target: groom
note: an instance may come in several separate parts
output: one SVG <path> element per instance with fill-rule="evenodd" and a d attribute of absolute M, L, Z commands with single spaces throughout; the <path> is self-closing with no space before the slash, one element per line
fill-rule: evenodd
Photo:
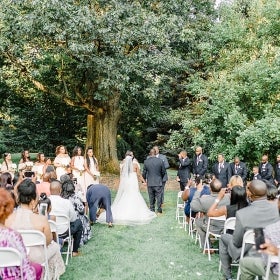
<path fill-rule="evenodd" d="M 164 164 L 164 162 L 160 159 L 156 157 L 156 152 L 153 148 L 152 150 L 151 148 L 149 156 L 144 162 L 143 172 L 142 177 L 146 180 L 147 184 L 150 203 L 150 209 L 151 211 L 155 211 L 155 202 L 157 202 L 157 209 L 158 213 L 162 213 L 162 209 L 161 207 L 162 201 L 163 183 L 163 179 L 166 174 L 166 170 Z"/>

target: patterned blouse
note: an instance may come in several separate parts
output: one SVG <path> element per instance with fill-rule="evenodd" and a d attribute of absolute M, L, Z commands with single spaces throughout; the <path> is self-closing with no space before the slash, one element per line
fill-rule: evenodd
<path fill-rule="evenodd" d="M 35 268 L 31 266 L 29 259 L 28 260 L 26 249 L 23 243 L 23 241 L 21 235 L 17 232 L 9 228 L 0 228 L 0 247 L 11 247 L 16 249 L 22 254 L 23 258 L 23 279 L 26 280 L 36 280 L 36 277 Z M 20 279 L 20 268 L 18 267 L 9 267 L 7 268 L 0 268 L 0 276 L 1 276 L 3 280 L 13 280 Z"/>

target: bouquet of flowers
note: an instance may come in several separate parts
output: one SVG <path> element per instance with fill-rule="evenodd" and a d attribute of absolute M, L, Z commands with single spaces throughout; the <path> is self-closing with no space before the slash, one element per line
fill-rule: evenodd
<path fill-rule="evenodd" d="M 17 164 L 13 163 L 11 165 L 12 170 L 15 171 L 16 171 L 17 167 Z"/>
<path fill-rule="evenodd" d="M 95 171 L 94 170 L 93 175 L 94 180 L 95 180 L 100 177 L 100 172 L 99 171 Z"/>
<path fill-rule="evenodd" d="M 31 170 L 34 164 L 32 161 L 29 161 L 25 163 L 26 167 L 27 170 Z"/>

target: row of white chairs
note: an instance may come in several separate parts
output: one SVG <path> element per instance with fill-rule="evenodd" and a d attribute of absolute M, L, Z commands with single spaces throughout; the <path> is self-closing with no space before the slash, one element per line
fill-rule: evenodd
<path fill-rule="evenodd" d="M 224 215 L 220 217 L 208 217 L 207 229 L 206 233 L 205 242 L 203 248 L 203 253 L 208 252 L 208 260 L 211 261 L 211 254 L 210 250 L 219 250 L 214 248 L 210 248 L 209 240 L 213 240 L 213 239 L 217 240 L 222 236 L 210 230 L 211 221 L 216 220 L 224 221 L 224 228 L 223 233 L 227 233 L 228 229 L 234 231 L 235 227 L 236 219 L 237 218 L 233 217 L 227 219 Z M 176 219 L 178 223 L 183 225 L 185 232 L 187 227 L 186 216 L 184 211 L 185 203 L 182 199 L 182 195 L 183 191 L 179 191 L 177 195 L 176 212 Z M 243 241 L 240 259 L 244 258 L 246 244 L 255 245 L 254 234 L 254 230 L 249 230 L 244 234 Z M 199 242 L 200 249 L 203 245 L 200 243 L 200 239 L 195 228 L 195 218 L 193 218 L 191 214 L 191 209 L 190 211 L 190 219 L 188 225 L 188 231 L 189 235 L 193 238 L 195 237 L 195 243 Z M 263 280 L 269 280 L 269 277 L 271 262 L 276 263 L 280 263 L 280 251 L 278 256 L 268 256 L 268 262 L 266 268 L 266 274 Z M 237 280 L 239 280 L 241 275 L 239 264 L 238 262 L 234 262 L 230 265 L 238 267 Z M 219 267 L 219 272 L 221 269 L 221 261 Z M 278 280 L 280 280 L 280 274 L 279 272 Z M 258 277 L 255 278 L 258 279 Z"/>
<path fill-rule="evenodd" d="M 47 251 L 46 238 L 44 234 L 40 231 L 36 230 L 18 230 L 22 237 L 25 246 L 29 251 L 29 248 L 36 246 L 43 246 L 44 250 L 44 262 L 40 264 L 44 267 L 44 280 L 49 280 L 49 273 Z M 56 222 L 49 220 L 50 228 L 51 228 L 51 232 L 55 234 L 58 243 L 58 236 L 64 233 L 60 231 L 61 226 L 65 226 L 66 225 L 69 230 L 69 233 L 67 237 L 63 239 L 63 242 L 67 242 L 67 251 L 61 253 L 66 255 L 65 264 L 68 265 L 69 257 L 72 257 L 73 242 L 73 238 L 71 234 L 70 221 L 68 217 L 64 215 L 56 215 Z M 9 267 L 16 266 L 20 267 L 20 271 L 21 279 L 23 279 L 22 263 L 23 261 L 21 253 L 17 249 L 9 247 L 0 247 L 0 267 Z M 57 275 L 55 279 L 58 279 Z"/>

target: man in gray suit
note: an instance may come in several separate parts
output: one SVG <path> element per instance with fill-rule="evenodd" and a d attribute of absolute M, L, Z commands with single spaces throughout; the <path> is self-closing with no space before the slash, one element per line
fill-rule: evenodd
<path fill-rule="evenodd" d="M 195 222 L 197 231 L 200 237 L 201 245 L 204 246 L 208 220 L 207 212 L 214 202 L 218 202 L 218 207 L 231 204 L 230 203 L 229 195 L 225 195 L 221 201 L 218 201 L 218 194 L 222 187 L 222 182 L 216 179 L 210 183 L 211 195 L 204 195 L 200 197 L 200 191 L 196 191 L 190 205 L 192 211 L 196 212 L 200 212 L 204 214 L 202 218 L 196 218 Z M 224 221 L 216 221 L 212 220 L 210 226 L 210 230 L 218 234 L 222 232 L 224 227 Z"/>
<path fill-rule="evenodd" d="M 252 229 L 260 227 L 264 227 L 270 224 L 277 222 L 279 219 L 279 214 L 277 204 L 268 202 L 267 199 L 267 186 L 263 181 L 259 180 L 252 180 L 248 187 L 248 198 L 252 201 L 251 205 L 241 209 L 236 212 L 236 224 L 235 229 L 233 235 L 227 234 L 222 234 L 219 243 L 219 253 L 223 272 L 227 280 L 228 279 L 232 279 L 231 270 L 231 264 L 232 260 L 238 260 L 240 256 L 244 233 L 249 229 Z"/>
<path fill-rule="evenodd" d="M 154 146 L 153 148 L 155 151 L 156 157 L 162 160 L 164 164 L 166 170 L 167 169 L 170 167 L 170 166 L 166 156 L 162 154 L 159 153 L 159 148 L 158 146 Z M 163 186 L 162 195 L 162 203 L 164 203 L 164 191 L 166 183 L 168 179 L 167 172 L 166 172 L 164 177 L 163 179 L 162 188 Z"/>
<path fill-rule="evenodd" d="M 163 179 L 166 174 L 166 170 L 164 164 L 164 162 L 160 159 L 156 157 L 155 149 L 151 149 L 150 152 L 149 156 L 144 162 L 143 172 L 142 176 L 146 181 L 148 189 L 149 198 L 150 204 L 150 209 L 151 211 L 155 211 L 155 202 L 157 202 L 157 209 L 158 213 L 162 213 L 162 207 L 161 209 L 162 201 L 163 183 Z"/>

